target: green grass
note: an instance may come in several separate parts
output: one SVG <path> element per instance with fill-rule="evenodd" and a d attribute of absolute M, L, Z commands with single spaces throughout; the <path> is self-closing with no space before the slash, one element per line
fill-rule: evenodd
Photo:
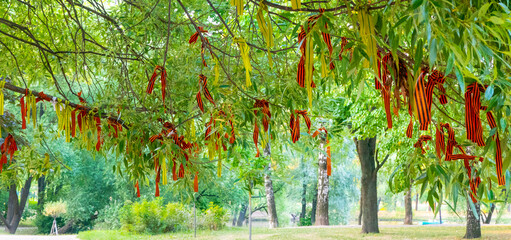
<path fill-rule="evenodd" d="M 305 240 L 318 239 L 388 239 L 396 240 L 401 239 L 462 239 L 466 229 L 462 226 L 443 227 L 437 226 L 410 226 L 412 227 L 399 226 L 395 227 L 384 227 L 380 228 L 380 234 L 361 234 L 359 227 L 315 227 L 285 228 L 273 229 L 257 228 L 253 229 L 253 239 L 301 239 Z M 81 232 L 78 236 L 79 239 L 86 240 L 93 240 L 109 239 L 113 240 L 120 239 L 134 240 L 143 239 L 153 240 L 172 239 L 224 239 L 228 240 L 241 239 L 248 239 L 248 228 L 229 228 L 219 231 L 197 231 L 197 238 L 193 238 L 193 232 L 184 232 L 168 234 L 152 235 L 139 235 L 121 231 L 93 231 Z M 483 226 L 482 231 L 483 239 L 511 239 L 511 226 Z"/>

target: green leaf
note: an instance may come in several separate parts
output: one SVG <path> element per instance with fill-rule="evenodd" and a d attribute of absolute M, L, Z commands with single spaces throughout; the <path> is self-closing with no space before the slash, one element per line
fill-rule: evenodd
<path fill-rule="evenodd" d="M 424 0 L 412 0 L 410 7 L 413 11 L 414 9 L 418 8 L 421 4 L 422 6 L 423 1 Z"/>
<path fill-rule="evenodd" d="M 430 68 L 431 70 L 436 60 L 437 56 L 437 48 L 436 39 L 433 39 L 430 44 L 430 48 L 429 63 Z"/>
<path fill-rule="evenodd" d="M 447 75 L 452 71 L 454 63 L 454 54 L 450 53 L 449 56 L 447 63 L 446 69 L 445 71 L 445 75 Z"/>
<path fill-rule="evenodd" d="M 491 96 L 492 97 L 494 93 L 494 89 L 493 85 L 491 85 L 486 89 L 485 94 L 485 98 L 486 100 L 490 100 Z"/>
<path fill-rule="evenodd" d="M 458 80 L 459 86 L 461 90 L 462 94 L 464 94 L 465 90 L 465 83 L 464 78 L 459 68 L 456 65 L 455 69 L 455 73 Z"/>
<path fill-rule="evenodd" d="M 419 39 L 417 43 L 415 58 L 414 72 L 417 73 L 418 70 L 421 64 L 423 55 L 423 40 L 421 39 Z"/>
<path fill-rule="evenodd" d="M 504 24 L 505 22 L 504 20 L 495 16 L 492 16 L 488 19 L 493 23 L 499 25 Z"/>
<path fill-rule="evenodd" d="M 470 196 L 468 196 L 469 204 L 473 214 L 476 219 L 479 220 L 479 215 L 478 215 L 474 204 Z"/>
<path fill-rule="evenodd" d="M 488 10 L 488 9 L 491 5 L 491 3 L 487 3 L 481 7 L 478 12 L 478 16 L 479 18 L 483 18 Z"/>

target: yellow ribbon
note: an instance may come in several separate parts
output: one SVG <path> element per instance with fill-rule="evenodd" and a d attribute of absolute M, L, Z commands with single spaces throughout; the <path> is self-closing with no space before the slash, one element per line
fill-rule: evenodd
<path fill-rule="evenodd" d="M 238 38 L 234 38 L 234 42 L 238 44 L 240 50 L 240 54 L 242 58 L 246 72 L 246 86 L 249 87 L 252 85 L 250 78 L 250 73 L 252 70 L 249 57 L 249 48 L 246 42 L 243 38 L 239 37 Z"/>
<path fill-rule="evenodd" d="M 167 170 L 166 159 L 164 155 L 162 155 L 161 160 L 162 158 L 161 168 L 162 180 L 162 184 L 165 185 L 167 184 Z"/>
<path fill-rule="evenodd" d="M 301 0 L 291 0 L 292 8 L 293 9 L 297 9 L 301 8 Z"/>
<path fill-rule="evenodd" d="M 0 115 L 3 115 L 4 113 L 4 96 L 3 89 L 5 85 L 5 81 L 1 81 L 0 84 Z"/>

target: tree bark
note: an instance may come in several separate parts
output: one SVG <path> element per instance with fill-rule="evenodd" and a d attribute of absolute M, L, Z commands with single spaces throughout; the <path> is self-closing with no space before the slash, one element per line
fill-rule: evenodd
<path fill-rule="evenodd" d="M 317 191 L 318 193 L 317 183 L 315 183 L 313 188 L 314 192 L 312 201 L 311 218 L 311 224 L 313 224 L 314 226 L 316 219 L 316 215 L 317 197 Z"/>
<path fill-rule="evenodd" d="M 417 192 L 416 197 L 415 210 L 418 211 L 419 196 L 419 195 Z"/>
<path fill-rule="evenodd" d="M 405 196 L 405 215 L 404 224 L 407 225 L 412 225 L 413 223 L 413 215 L 412 208 L 411 189 L 411 185 L 410 185 Z"/>
<path fill-rule="evenodd" d="M 490 224 L 491 222 L 492 216 L 495 209 L 495 204 L 491 203 L 490 206 L 490 210 L 487 217 L 486 218 L 484 222 L 484 224 Z"/>
<path fill-rule="evenodd" d="M 378 220 L 378 209 L 377 186 L 377 171 L 375 151 L 376 149 L 376 137 L 361 140 L 355 139 L 359 160 L 361 164 L 362 177 L 361 184 L 361 193 L 363 214 L 362 217 L 362 233 L 379 233 Z"/>
<path fill-rule="evenodd" d="M 269 218 L 270 216 L 269 223 L 269 228 L 276 228 L 279 226 L 277 213 L 276 208 L 272 183 L 272 181 L 269 174 L 265 174 L 265 187 L 266 193 L 267 207 Z"/>
<path fill-rule="evenodd" d="M 303 173 L 302 186 L 302 194 L 301 207 L 300 220 L 305 218 L 306 212 L 306 191 L 307 187 L 306 182 L 306 174 L 304 160 L 303 156 L 302 155 L 301 162 L 301 169 Z"/>
<path fill-rule="evenodd" d="M 237 220 L 237 212 L 238 214 L 237 210 L 234 210 L 233 215 L 232 225 L 233 227 L 236 226 Z"/>
<path fill-rule="evenodd" d="M 238 227 L 242 227 L 245 220 L 247 209 L 247 204 L 242 204 L 241 209 L 240 209 L 237 221 L 237 225 Z"/>
<path fill-rule="evenodd" d="M 41 213 L 44 203 L 44 199 L 46 184 L 45 177 L 44 175 L 38 178 L 38 200 L 37 204 L 38 208 L 38 213 Z"/>
<path fill-rule="evenodd" d="M 0 214 L 0 218 L 4 224 L 7 231 L 11 234 L 15 234 L 21 220 L 22 214 L 26 205 L 28 198 L 29 192 L 33 177 L 31 175 L 26 181 L 20 193 L 21 195 L 19 199 L 18 198 L 17 190 L 15 184 L 11 184 L 9 188 L 8 208 L 7 211 L 6 218 L 2 217 L 4 216 Z"/>
<path fill-rule="evenodd" d="M 474 215 L 470 205 L 469 199 L 467 197 L 467 218 L 466 233 L 464 237 L 465 239 L 469 239 L 480 238 L 481 236 L 481 231 L 480 220 Z M 476 211 L 479 217 L 480 215 L 480 204 L 478 203 L 474 203 Z"/>
<path fill-rule="evenodd" d="M 317 200 L 316 215 L 315 219 L 316 219 L 315 225 L 319 226 L 322 225 L 329 225 L 328 209 L 329 183 L 329 177 L 327 174 L 327 164 L 326 145 L 326 134 L 320 134 L 321 141 L 320 144 L 320 151 L 318 163 L 318 185 Z"/>
<path fill-rule="evenodd" d="M 362 225 L 361 224 L 363 213 L 363 205 L 362 200 L 363 200 L 362 196 L 360 196 L 360 200 L 359 201 L 360 205 L 359 208 L 360 208 L 359 212 L 358 221 L 358 225 Z"/>
<path fill-rule="evenodd" d="M 271 169 L 271 162 L 267 168 L 267 172 L 264 177 L 267 206 L 268 214 L 270 219 L 269 220 L 269 228 L 276 228 L 279 226 L 277 213 L 276 209 L 274 193 L 273 186 L 270 173 Z M 270 142 L 268 142 L 264 150 L 264 155 L 269 158 L 271 157 L 271 153 Z"/>

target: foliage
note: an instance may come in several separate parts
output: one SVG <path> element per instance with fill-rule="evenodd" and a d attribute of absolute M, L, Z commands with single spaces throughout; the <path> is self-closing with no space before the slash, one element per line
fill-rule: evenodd
<path fill-rule="evenodd" d="M 37 232 L 43 234 L 49 234 L 51 230 L 54 219 L 53 217 L 42 215 L 44 214 L 37 214 L 35 220 L 35 224 L 37 228 Z M 64 218 L 58 217 L 57 219 L 56 217 L 57 225 L 59 229 L 65 225 L 65 223 Z"/>
<path fill-rule="evenodd" d="M 205 210 L 202 217 L 205 220 L 203 220 L 205 227 L 211 230 L 219 230 L 224 228 L 226 223 L 229 218 L 227 211 L 221 207 L 210 202 L 208 209 Z"/>
<path fill-rule="evenodd" d="M 191 213 L 185 206 L 179 203 L 170 203 L 164 207 L 162 199 L 156 199 L 151 201 L 143 200 L 144 201 L 132 203 L 127 203 L 121 208 L 119 216 L 122 228 L 128 231 L 143 233 L 150 233 L 154 234 L 159 233 L 176 231 L 177 230 L 188 229 L 189 221 Z"/>
<path fill-rule="evenodd" d="M 43 210 L 43 214 L 46 216 L 49 216 L 55 218 L 60 217 L 67 213 L 67 210 L 68 206 L 66 202 L 61 201 L 58 201 L 54 202 L 50 202 L 46 203 Z"/>
<path fill-rule="evenodd" d="M 153 192 L 158 172 L 164 180 L 172 174 L 172 166 L 185 166 L 183 177 L 167 185 L 164 190 L 176 193 L 173 200 L 188 202 L 198 197 L 198 208 L 205 209 L 210 201 L 224 205 L 231 201 L 222 196 L 212 200 L 210 195 L 228 190 L 233 191 L 232 209 L 246 202 L 246 190 L 252 195 L 260 193 L 263 177 L 272 165 L 274 178 L 281 182 L 292 182 L 289 166 L 299 163 L 291 154 L 307 152 L 314 157 L 318 152 L 317 143 L 302 126 L 299 144 L 289 143 L 289 115 L 296 109 L 309 111 L 314 129 L 324 126 L 332 130 L 332 142 L 344 143 L 344 135 L 359 138 L 378 136 L 378 153 L 390 159 L 383 171 L 390 176 L 389 189 L 398 193 L 414 183 L 430 204 L 447 201 L 456 210 L 459 197 L 468 197 L 470 179 L 462 161 L 443 162 L 434 154 L 432 143 L 425 143 L 426 154 L 411 146 L 422 135 L 434 135 L 433 124 L 429 131 L 419 131 L 417 124 L 417 109 L 401 104 L 403 99 L 412 99 L 413 87 L 392 92 L 392 114 L 384 112 L 382 93 L 373 88 L 379 51 L 392 54 L 397 65 L 401 59 L 408 74 L 405 85 L 414 86 L 421 70 L 439 70 L 446 75 L 445 89 L 450 103 L 443 105 L 433 98 L 432 123 L 452 123 L 459 145 L 470 150 L 471 154 L 486 159 L 472 168 L 482 180 L 477 192 L 477 199 L 485 203 L 496 203 L 506 196 L 497 194 L 511 187 L 511 159 L 508 155 L 511 86 L 509 1 L 420 0 L 408 1 L 324 1 L 301 6 L 308 11 L 289 8 L 289 1 L 249 1 L 238 12 L 226 1 L 156 1 L 148 0 L 126 1 L 37 1 L 33 2 L 15 1 L 0 6 L 0 54 L 5 57 L 0 66 L 0 75 L 11 85 L 53 95 L 59 98 L 52 103 L 47 99 L 37 104 L 38 122 L 20 131 L 20 98 L 26 94 L 22 90 L 6 95 L 6 115 L 0 119 L 4 135 L 11 132 L 24 147 L 15 154 L 16 161 L 6 163 L 0 176 L 2 187 L 19 184 L 30 175 L 36 178 L 44 174 L 52 179 L 49 191 L 70 204 L 68 216 L 88 228 L 94 215 L 110 202 L 108 198 L 133 199 L 135 181 L 144 193 Z M 466 87 L 475 81 L 486 89 L 480 103 L 495 114 L 497 128 L 483 127 L 486 147 L 479 147 L 467 139 L 464 106 Z M 77 131 L 76 137 L 70 137 L 69 117 L 62 118 L 60 105 L 69 114 L 77 108 L 69 106 L 68 101 L 85 105 L 87 117 L 98 116 L 85 131 Z M 254 112 L 254 101 L 266 99 L 272 114 L 268 131 L 261 131 L 260 138 L 254 138 L 254 128 L 262 116 Z M 497 185 L 495 154 L 497 147 L 492 137 L 500 134 L 504 155 L 503 170 L 507 178 L 506 184 Z M 296 82 L 301 46 L 307 46 L 306 59 L 307 86 L 301 88 Z M 146 90 L 154 68 L 167 70 L 168 81 L 156 83 L 155 92 L 162 90 L 163 97 Z M 337 191 L 356 195 L 352 188 L 341 183 L 347 180 L 353 184 L 352 170 L 333 178 Z M 195 99 L 206 92 L 205 84 L 198 81 L 199 73 L 209 77 L 210 101 L 202 111 Z M 272 157 L 255 157 L 255 146 L 264 147 L 271 141 Z M 306 27 L 306 45 L 296 40 L 301 25 L 307 26 L 309 17 L 314 23 Z M 403 133 L 410 119 L 414 122 L 413 137 L 408 140 Z M 334 205 L 344 214 L 352 202 L 339 200 Z M 193 195 L 193 176 L 198 172 L 201 192 Z M 224 168 L 232 172 L 225 182 L 219 179 Z M 393 114 L 393 128 L 385 126 L 385 118 Z M 75 155 L 69 145 L 94 154 L 86 156 L 82 151 Z M 224 138 L 233 131 L 237 140 L 231 144 Z M 186 44 L 194 33 L 199 44 Z M 332 38 L 332 46 L 321 39 L 324 35 Z M 60 175 L 66 165 L 75 170 Z M 193 151 L 185 151 L 184 146 L 193 145 Z M 275 40 L 268 43 L 270 29 Z M 328 70 L 328 62 L 335 63 L 335 68 Z M 172 124 L 172 128 L 161 128 L 164 123 Z M 257 11 L 259 17 L 257 23 L 253 19 Z M 204 186 L 217 186 L 213 191 Z M 310 86 L 313 77 L 316 87 Z M 320 7 L 328 10 L 320 14 Z"/>
<path fill-rule="evenodd" d="M 310 226 L 312 225 L 311 218 L 309 217 L 305 217 L 307 218 L 301 218 L 299 223 L 297 224 L 300 226 Z"/>
<path fill-rule="evenodd" d="M 94 229 L 105 230 L 110 230 L 119 229 L 121 228 L 120 215 L 119 217 L 120 211 L 123 206 L 119 201 L 111 201 L 109 205 L 106 205 L 103 209 L 99 211 L 98 218 L 95 220 L 94 225 Z"/>

